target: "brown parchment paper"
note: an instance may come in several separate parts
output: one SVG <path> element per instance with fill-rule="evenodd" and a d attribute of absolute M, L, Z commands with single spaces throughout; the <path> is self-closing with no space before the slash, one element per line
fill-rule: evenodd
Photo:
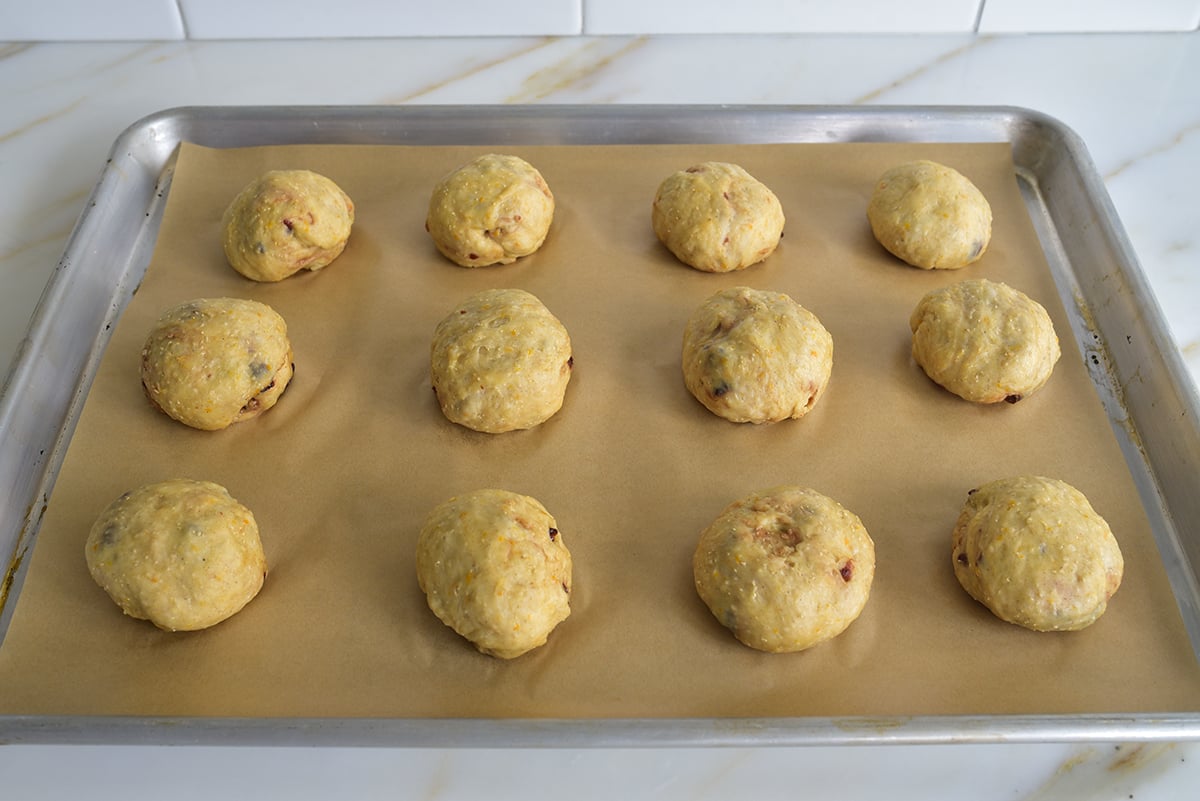
<path fill-rule="evenodd" d="M 559 201 L 551 235 L 541 251 L 510 266 L 463 270 L 438 256 L 422 227 L 431 186 L 443 173 L 488 148 L 331 146 L 213 150 L 183 146 L 150 271 L 112 337 L 54 491 L 9 635 L 0 651 L 0 712 L 119 715 L 602 717 L 882 715 L 1187 711 L 1200 709 L 1200 677 L 1136 492 L 1082 361 L 1019 192 L 1007 145 L 833 144 L 829 145 L 510 147 L 542 170 Z M 782 482 L 813 486 L 859 514 L 876 542 L 879 569 L 864 615 L 840 638 L 801 654 L 768 655 L 740 646 L 697 600 L 689 562 L 698 534 L 732 499 Z M 123 616 L 88 576 L 82 552 L 89 526 L 105 505 L 134 485 L 180 476 L 217 480 L 256 513 L 271 569 L 262 594 L 237 616 L 207 631 L 172 635 Z M 1127 558 L 1124 583 L 1101 621 L 1079 633 L 1037 634 L 1000 622 L 958 588 L 950 564 L 950 530 L 968 490 L 986 480 L 1025 472 L 1059 477 L 1081 488 L 1111 525 Z M 415 536 L 428 509 L 452 494 L 488 485 L 535 495 L 555 516 L 576 563 L 572 613 L 542 648 L 510 663 L 481 655 L 430 614 L 414 578 Z M 785 291 L 819 316 L 835 339 L 834 369 L 828 392 L 803 420 L 758 427 L 727 423 L 706 411 L 683 388 L 678 357 L 684 321 L 708 294 L 738 284 Z M 536 430 L 493 437 L 444 421 L 428 384 L 428 349 L 433 327 L 459 300 L 480 289 L 511 286 L 533 291 L 564 323 L 573 338 L 575 367 L 563 410 Z M 217 434 L 190 430 L 149 408 L 138 382 L 138 354 L 149 324 L 170 304 L 204 296 L 241 296 L 269 302 L 289 321 L 297 374 L 277 408 Z M 934 386 L 910 359 L 909 313 L 924 292 L 970 276 L 1005 280 L 1049 307 L 1065 353 L 1046 389 L 1016 405 L 975 406 Z M 272 285 L 247 282 L 225 264 L 219 242 L 220 213 L 242 184 L 267 168 L 312 168 L 338 181 L 358 205 L 350 247 L 330 268 Z M 702 160 L 737 161 L 776 191 L 787 213 L 786 237 L 769 261 L 739 273 L 710 276 L 684 267 L 657 243 L 649 225 L 650 200 L 663 176 Z M 958 272 L 924 272 L 900 264 L 873 242 L 863 211 L 877 175 L 891 165 L 916 156 L 937 159 L 966 173 L 988 197 L 996 214 L 993 243 L 982 262 Z"/>

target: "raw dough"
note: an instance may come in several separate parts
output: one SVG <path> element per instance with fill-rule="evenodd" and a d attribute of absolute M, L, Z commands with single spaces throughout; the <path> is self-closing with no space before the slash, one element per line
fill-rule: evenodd
<path fill-rule="evenodd" d="M 692 563 L 696 590 L 716 618 L 744 644 L 758 650 L 779 653 L 804 650 L 841 634 L 861 613 L 868 600 L 875 570 L 875 545 L 858 517 L 835 501 L 809 488 L 782 486 L 751 494 L 727 507 L 701 535 Z"/>
<path fill-rule="evenodd" d="M 720 162 L 705 162 L 672 174 L 661 183 L 652 206 L 652 226 L 659 240 L 682 262 L 698 270 L 709 272 L 726 272 L 743 269 L 767 258 L 776 248 L 783 234 L 785 219 L 780 201 L 770 189 L 738 165 Z"/>
<path fill-rule="evenodd" d="M 449 420 L 480 432 L 495 433 L 532 428 L 550 418 L 561 408 L 573 366 L 571 340 L 563 324 L 533 294 L 516 288 L 479 291 L 450 312 L 436 327 L 431 348 L 431 381 L 442 411 Z"/>
<path fill-rule="evenodd" d="M 889 252 L 911 265 L 925 269 L 958 269 L 979 260 L 987 250 L 991 236 L 992 213 L 986 198 L 970 180 L 950 167 L 930 161 L 917 161 L 897 166 L 885 172 L 878 182 L 868 204 L 867 214 L 874 236 Z"/>
<path fill-rule="evenodd" d="M 1079 630 L 1092 624 L 1105 612 L 1109 600 L 1121 584 L 1124 562 L 1118 543 L 1109 527 L 1079 490 L 1060 480 L 1034 476 L 1022 476 L 989 482 L 969 493 L 952 533 L 952 565 L 962 588 L 1001 619 L 1037 631 Z"/>
<path fill-rule="evenodd" d="M 86 562 L 94 579 L 126 614 L 169 631 L 190 631 L 210 627 L 237 613 L 260 592 L 268 568 L 255 519 L 249 510 L 231 497 L 226 489 L 212 482 L 181 479 L 146 485 L 122 495 L 99 516 L 86 539 Z"/>
<path fill-rule="evenodd" d="M 474 267 L 511 263 L 538 250 L 548 235 L 555 209 L 554 196 L 540 172 L 523 159 L 511 155 L 487 154 L 470 161 L 445 176 L 434 188 L 429 206 L 426 227 L 438 250 L 459 266 Z"/>
<path fill-rule="evenodd" d="M 268 305 L 245 299 L 221 298 L 188 301 L 165 312 L 151 329 L 141 354 L 142 386 L 153 405 L 177 421 L 201 430 L 217 430 L 256 416 L 273 407 L 293 376 L 293 355 L 284 319 Z"/>
<path fill-rule="evenodd" d="M 569 604 L 572 576 L 572 558 L 553 517 L 535 498 L 504 490 L 484 489 L 451 498 L 431 511 L 419 535 L 416 560 L 418 582 L 434 615 L 485 653 L 509 660 L 545 644 L 551 631 L 570 614 Z"/>
<path fill-rule="evenodd" d="M 1045 308 L 1021 292 L 999 282 L 978 279 L 960 282 L 925 294 L 910 317 L 913 358 L 933 381 L 964 399 L 980 403 L 1017 402 L 1038 390 L 1048 381 L 1061 354 L 1059 342 L 1051 319 Z"/>
<path fill-rule="evenodd" d="M 708 410 L 730 421 L 760 423 L 803 417 L 811 410 L 827 386 L 832 370 L 833 338 L 816 317 L 785 294 L 740 286 L 715 293 L 694 311 L 685 328 L 682 353 L 683 376 L 688 389 Z"/>
<path fill-rule="evenodd" d="M 354 204 L 342 189 L 328 177 L 306 170 L 275 170 L 266 173 L 251 182 L 238 194 L 225 211 L 222 222 L 224 251 L 231 266 L 245 277 L 262 282 L 280 281 L 302 270 L 317 271 L 333 262 L 345 249 L 354 220 Z"/>

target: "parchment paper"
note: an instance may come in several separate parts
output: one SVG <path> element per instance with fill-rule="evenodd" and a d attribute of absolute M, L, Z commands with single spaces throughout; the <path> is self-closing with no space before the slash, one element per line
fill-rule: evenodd
<path fill-rule="evenodd" d="M 1007 145 L 835 144 L 761 146 L 511 147 L 541 170 L 558 198 L 554 226 L 543 250 L 510 266 L 464 270 L 438 256 L 422 226 L 429 192 L 440 175 L 487 148 L 330 146 L 212 150 L 183 146 L 150 271 L 113 334 L 52 497 L 9 635 L 0 652 L 0 713 L 119 715 L 589 717 L 884 715 L 1188 711 L 1200 709 L 1200 676 L 1138 497 L 1084 366 L 1017 187 Z M 869 605 L 842 637 L 804 653 L 771 656 L 743 647 L 712 617 L 693 591 L 690 561 L 697 535 L 727 504 L 752 490 L 784 483 L 810 485 L 859 514 L 876 542 L 878 570 Z M 258 518 L 271 570 L 265 588 L 240 614 L 208 631 L 173 635 L 122 615 L 87 575 L 82 548 L 91 523 L 105 506 L 128 488 L 172 477 L 204 478 L 226 485 Z M 950 530 L 969 488 L 1019 472 L 1055 476 L 1078 486 L 1113 527 L 1126 557 L 1125 581 L 1100 622 L 1081 633 L 1038 634 L 1001 622 L 959 589 L 950 564 Z M 555 516 L 576 563 L 572 613 L 542 648 L 510 663 L 481 655 L 429 613 L 414 577 L 414 539 L 428 509 L 453 494 L 488 485 L 535 495 Z M 805 419 L 758 427 L 728 423 L 709 413 L 685 391 L 678 365 L 683 322 L 709 293 L 740 284 L 784 291 L 818 315 L 835 338 L 834 369 L 828 392 Z M 441 418 L 427 376 L 431 330 L 459 300 L 480 289 L 511 286 L 533 291 L 563 322 L 573 338 L 575 367 L 563 410 L 535 431 L 498 435 L 472 433 Z M 206 296 L 241 296 L 268 302 L 288 320 L 298 372 L 276 408 L 218 434 L 190 430 L 150 408 L 137 378 L 139 349 L 153 320 L 170 304 Z M 1045 389 L 1016 405 L 974 406 L 936 387 L 910 359 L 909 313 L 925 291 L 970 277 L 1004 280 L 1048 306 L 1065 352 Z M 305 167 L 333 177 L 355 200 L 358 218 L 346 253 L 326 270 L 270 285 L 245 281 L 224 263 L 219 236 L 220 213 L 239 188 L 266 168 Z M 778 193 L 787 216 L 785 239 L 767 262 L 735 274 L 709 275 L 684 267 L 656 242 L 649 223 L 650 199 L 666 174 L 703 160 L 737 161 Z M 989 198 L 996 218 L 992 246 L 981 262 L 958 272 L 925 272 L 901 264 L 873 242 L 863 209 L 881 171 L 915 156 L 932 158 L 963 170 Z"/>

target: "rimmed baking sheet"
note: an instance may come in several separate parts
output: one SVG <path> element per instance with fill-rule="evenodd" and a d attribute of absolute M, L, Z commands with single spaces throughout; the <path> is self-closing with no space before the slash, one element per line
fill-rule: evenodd
<path fill-rule="evenodd" d="M 156 721 L 175 721 L 184 740 L 228 729 L 251 739 L 362 738 L 406 742 L 443 738 L 540 740 L 673 741 L 833 741 L 1088 737 L 1120 720 L 1133 737 L 1181 736 L 1200 707 L 1200 673 L 1185 631 L 1195 601 L 1175 504 L 1159 477 L 1102 314 L 1118 304 L 1094 291 L 1114 276 L 1140 278 L 1079 144 L 1054 122 L 1017 110 L 618 109 L 182 110 L 136 125 L 114 149 L 168 179 L 132 205 L 97 204 L 110 229 L 129 224 L 135 246 L 115 249 L 102 325 L 115 325 L 45 514 L 30 515 L 41 532 L 0 659 L 13 737 L 77 739 L 98 728 L 132 739 Z M 982 187 L 998 212 L 993 248 L 972 274 L 1017 284 L 1052 309 L 1066 352 L 1050 387 L 1015 407 L 974 408 L 931 386 L 907 358 L 907 313 L 924 291 L 968 276 L 906 269 L 873 244 L 860 211 L 876 176 L 892 162 L 921 155 L 958 166 Z M 772 658 L 735 644 L 689 591 L 688 559 L 697 532 L 729 501 L 751 489 L 794 481 L 818 488 L 860 513 L 875 537 L 881 563 L 870 606 L 845 636 L 809 653 Z M 121 617 L 85 575 L 81 541 L 98 509 L 130 485 L 181 474 L 223 482 L 259 516 L 273 570 L 263 594 L 233 620 L 202 634 L 168 635 Z M 1000 623 L 960 593 L 948 569 L 948 528 L 968 488 L 1014 471 L 1055 474 L 1083 488 L 1119 532 L 1128 560 L 1126 582 L 1101 623 L 1078 635 L 1034 635 Z M 511 664 L 479 656 L 428 614 L 412 579 L 411 546 L 424 511 L 451 493 L 489 484 L 539 496 L 557 517 L 577 562 L 575 610 L 545 648 Z M 535 291 L 572 331 L 577 367 L 563 412 L 537 431 L 492 438 L 465 432 L 440 419 L 425 380 L 428 337 L 437 319 L 470 291 L 513 285 Z M 802 422 L 739 428 L 710 416 L 687 395 L 678 377 L 678 339 L 685 316 L 709 293 L 738 283 L 787 291 L 819 315 L 835 336 L 835 377 L 819 408 Z M 147 325 L 167 303 L 215 294 L 253 297 L 273 304 L 290 321 L 298 373 L 282 404 L 255 424 L 212 436 L 181 428 L 145 407 L 136 380 L 136 354 Z M 224 266 L 215 234 L 227 197 L 263 168 L 302 165 L 336 177 L 360 209 L 350 248 L 328 271 L 275 285 L 251 285 Z M 440 259 L 420 228 L 429 185 L 469 155 L 502 147 L 537 163 L 560 199 L 554 232 L 543 251 L 510 267 L 465 271 Z M 648 232 L 648 201 L 665 172 L 705 159 L 739 161 L 777 191 L 790 218 L 783 246 L 767 263 L 733 276 L 705 276 L 677 265 Z M 1114 239 L 1106 253 L 1118 269 L 1101 281 L 1080 261 L 1073 231 L 1081 222 Z M 1150 296 L 1135 297 L 1139 327 L 1125 328 L 1126 346 L 1161 335 Z M 44 303 L 38 322 L 70 315 L 64 302 Z M 17 370 L 5 401 L 34 384 Z M 162 228 L 156 228 L 158 195 L 168 195 Z M 97 357 L 108 338 L 96 325 Z"/>

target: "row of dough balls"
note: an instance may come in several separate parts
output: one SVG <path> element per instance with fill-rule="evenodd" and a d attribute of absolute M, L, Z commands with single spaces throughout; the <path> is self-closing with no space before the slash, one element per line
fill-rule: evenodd
<path fill-rule="evenodd" d="M 440 320 L 432 335 L 429 376 L 441 410 L 448 420 L 479 432 L 497 433 L 534 428 L 561 409 L 574 364 L 570 334 L 558 318 L 534 295 L 521 289 L 490 289 L 471 295 Z M 736 287 L 714 293 L 693 312 L 684 328 L 681 360 L 684 382 L 691 394 L 713 413 L 732 422 L 764 423 L 804 417 L 815 405 L 830 381 L 834 339 L 816 316 L 784 293 Z M 177 421 L 202 430 L 219 430 L 272 408 L 294 374 L 293 354 L 284 319 L 268 305 L 247 299 L 217 298 L 188 301 L 166 311 L 151 328 L 141 352 L 141 375 L 144 392 L 154 406 Z M 932 380 L 963 398 L 976 402 L 1018 401 L 1046 384 L 1061 353 L 1050 317 L 1040 304 L 1005 284 L 977 278 L 926 293 L 911 314 L 912 356 Z"/>
<path fill-rule="evenodd" d="M 875 544 L 858 516 L 828 496 L 801 486 L 780 486 L 751 494 L 730 504 L 700 535 L 692 558 L 695 589 L 716 619 L 746 646 L 771 653 L 800 652 L 840 635 L 858 618 L 868 602 L 875 573 Z M 211 481 L 173 480 L 141 487 L 119 497 L 97 518 L 86 541 L 86 560 L 92 577 L 126 614 L 170 631 L 205 629 L 234 615 L 260 592 L 268 568 L 253 514 Z M 1078 490 L 1059 480 L 1032 475 L 993 481 L 970 491 L 952 531 L 951 563 L 961 587 L 1001 619 L 1035 631 L 1078 631 L 1099 619 L 1121 582 L 1124 561 L 1112 531 Z M 416 540 L 416 578 L 430 609 L 440 620 L 485 653 L 509 660 L 545 644 L 554 628 L 569 616 L 573 566 L 570 552 L 553 516 L 534 498 L 502 489 L 483 489 L 450 498 L 430 511 Z"/>
<path fill-rule="evenodd" d="M 299 169 L 268 171 L 247 184 L 226 208 L 222 220 L 222 245 L 229 264 L 242 275 L 256 281 L 278 282 L 303 270 L 316 271 L 328 266 L 343 252 L 351 233 L 355 212 L 354 202 L 333 180 L 312 171 Z M 436 186 L 431 197 L 426 226 L 440 252 L 462 267 L 509 263 L 540 248 L 547 234 L 554 214 L 554 197 L 539 171 L 517 157 L 489 154 L 478 158 L 446 175 Z"/>
<path fill-rule="evenodd" d="M 316 271 L 332 263 L 344 250 L 353 227 L 355 207 L 348 195 L 331 179 L 309 170 L 274 170 L 247 183 L 225 210 L 222 222 L 223 247 L 228 261 L 240 274 L 257 281 L 280 281 L 302 270 Z M 656 236 L 683 263 L 705 272 L 730 272 L 763 261 L 774 251 L 783 234 L 785 218 L 779 199 L 768 187 L 735 163 L 705 162 L 671 174 L 660 184 L 651 207 L 651 223 Z M 434 185 L 425 225 L 439 251 L 458 266 L 473 267 L 510 263 L 539 249 L 548 235 L 555 209 L 554 195 L 539 171 L 520 157 L 488 153 L 454 169 Z M 875 237 L 888 251 L 911 265 L 927 269 L 956 269 L 977 261 L 989 247 L 992 213 L 986 198 L 969 179 L 950 167 L 925 160 L 897 165 L 879 178 L 866 212 Z"/>
<path fill-rule="evenodd" d="M 875 571 L 875 545 L 859 518 L 836 501 L 806 487 L 782 486 L 751 494 L 730 504 L 701 535 L 692 561 L 695 589 L 714 615 L 743 645 L 774 653 L 801 651 L 840 635 L 860 615 L 868 600 Z M 1061 480 L 1028 475 L 992 481 L 970 491 L 951 533 L 951 564 L 962 589 L 1002 620 L 1036 631 L 1074 631 L 1088 627 L 1102 615 L 1123 577 L 1123 558 L 1113 532 L 1080 491 Z"/>

